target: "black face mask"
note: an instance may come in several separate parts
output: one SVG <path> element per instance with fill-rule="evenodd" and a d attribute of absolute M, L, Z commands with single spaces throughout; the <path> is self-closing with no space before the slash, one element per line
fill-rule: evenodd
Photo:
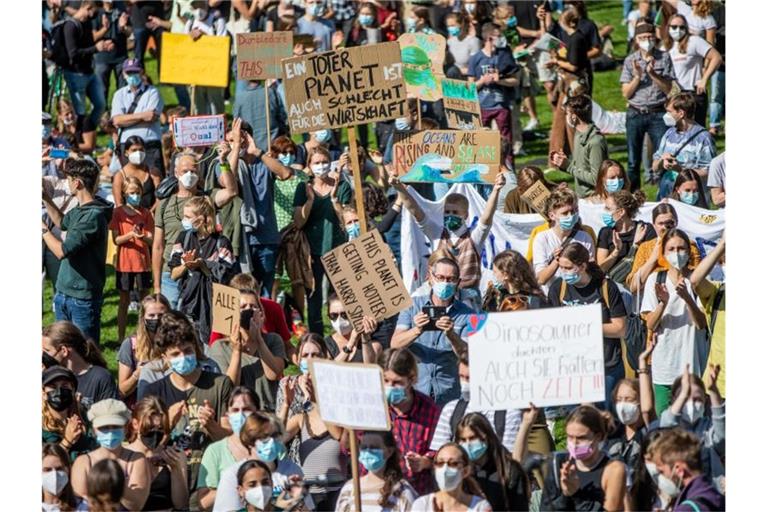
<path fill-rule="evenodd" d="M 51 367 L 54 366 L 59 365 L 58 361 L 46 352 L 44 350 L 42 353 L 42 363 L 46 369 Z"/>
<path fill-rule="evenodd" d="M 159 326 L 159 321 L 160 321 L 159 317 L 154 319 L 145 319 L 144 321 L 146 330 L 150 333 L 154 334 L 157 330 Z"/>
<path fill-rule="evenodd" d="M 164 432 L 160 431 L 151 431 L 144 435 L 140 436 L 142 443 L 148 448 L 153 451 L 159 447 L 164 436 Z"/>
<path fill-rule="evenodd" d="M 48 404 L 57 412 L 61 412 L 69 408 L 74 403 L 74 395 L 71 389 L 61 387 L 47 392 L 46 399 Z"/>

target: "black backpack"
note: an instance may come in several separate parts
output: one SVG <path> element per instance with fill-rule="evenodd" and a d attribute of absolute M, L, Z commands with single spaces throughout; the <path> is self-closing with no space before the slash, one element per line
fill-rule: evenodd
<path fill-rule="evenodd" d="M 449 421 L 452 437 L 456 431 L 456 428 L 465 415 L 466 410 L 469 402 L 463 398 L 459 398 Z M 506 424 L 506 410 L 497 410 L 494 414 L 494 428 L 497 436 L 502 443 Z"/>
<path fill-rule="evenodd" d="M 71 62 L 66 47 L 64 33 L 64 25 L 68 22 L 74 22 L 78 30 L 82 29 L 80 23 L 73 19 L 69 18 L 56 22 L 52 27 L 51 32 L 50 43 L 51 59 L 58 67 L 67 67 L 71 65 Z"/>

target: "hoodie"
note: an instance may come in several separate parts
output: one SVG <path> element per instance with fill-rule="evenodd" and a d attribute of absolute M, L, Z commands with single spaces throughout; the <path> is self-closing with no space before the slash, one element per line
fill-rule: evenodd
<path fill-rule="evenodd" d="M 725 497 L 719 493 L 710 481 L 703 475 L 693 479 L 683 490 L 677 500 L 673 509 L 676 512 L 689 512 L 720 511 L 726 510 L 725 505 Z"/>
<path fill-rule="evenodd" d="M 67 296 L 85 300 L 100 300 L 103 295 L 103 290 L 106 278 L 106 262 L 108 227 L 113 211 L 113 205 L 98 197 L 94 197 L 93 201 L 76 207 L 65 214 L 61 223 L 61 230 L 66 232 L 66 237 L 62 244 L 63 256 L 56 284 L 56 290 Z"/>

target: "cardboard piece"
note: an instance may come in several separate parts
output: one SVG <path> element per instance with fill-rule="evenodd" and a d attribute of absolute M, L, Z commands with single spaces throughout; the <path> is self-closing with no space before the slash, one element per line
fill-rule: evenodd
<path fill-rule="evenodd" d="M 547 218 L 546 209 L 546 202 L 551 193 L 544 185 L 542 182 L 537 180 L 534 184 L 529 187 L 520 197 L 532 208 L 537 212 L 546 218 Z"/>
<path fill-rule="evenodd" d="M 224 140 L 225 134 L 225 125 L 224 115 L 184 117 L 173 117 L 172 130 L 176 147 L 207 146 L 215 145 Z"/>
<path fill-rule="evenodd" d="M 349 319 L 358 332 L 362 332 L 362 316 L 369 316 L 379 321 L 389 317 L 411 306 L 412 298 L 405 288 L 394 257 L 388 245 L 383 240 L 378 230 L 372 230 L 352 241 L 342 245 L 322 256 L 322 261 L 328 276 L 337 294 L 343 303 Z"/>
<path fill-rule="evenodd" d="M 239 324 L 240 318 L 240 291 L 235 288 L 216 283 L 212 283 L 212 331 L 227 335 L 232 332 L 233 325 Z"/>
<path fill-rule="evenodd" d="M 605 400 L 605 371 L 604 366 L 601 304 L 586 305 L 470 316 L 470 324 L 475 326 L 475 331 L 470 333 L 469 348 L 470 371 L 472 375 L 469 406 L 474 410 L 496 410 L 528 408 L 531 402 L 537 407 L 599 402 Z"/>
<path fill-rule="evenodd" d="M 461 130 L 482 130 L 481 114 L 476 84 L 472 82 L 442 78 L 441 85 L 444 108 L 449 128 Z"/>
<path fill-rule="evenodd" d="M 492 184 L 500 168 L 501 154 L 501 140 L 499 131 L 482 130 L 472 131 L 426 130 L 416 133 L 400 134 L 396 133 L 393 154 L 396 174 L 400 176 L 402 182 L 461 183 L 483 183 Z"/>
<path fill-rule="evenodd" d="M 189 34 L 163 32 L 162 37 L 160 68 L 160 82 L 168 84 L 183 84 L 203 86 L 226 87 L 228 83 L 230 44 L 229 36 L 211 36 L 203 35 L 197 41 L 193 40 Z"/>
<path fill-rule="evenodd" d="M 529 49 L 538 50 L 548 52 L 551 50 L 555 50 L 559 51 L 561 48 L 565 48 L 566 46 L 561 40 L 548 33 L 544 33 L 542 37 L 535 41 Z"/>
<path fill-rule="evenodd" d="M 348 363 L 339 363 L 325 360 L 311 359 L 309 365 L 312 382 L 316 396 L 320 415 L 323 421 L 346 428 L 361 430 L 386 431 L 390 430 L 390 419 L 384 391 L 383 371 L 379 366 L 370 364 Z"/>
<path fill-rule="evenodd" d="M 236 45 L 237 67 L 237 78 L 242 80 L 282 79 L 282 68 L 280 64 L 281 59 L 293 57 L 293 33 L 289 31 L 272 32 L 240 33 L 235 35 Z"/>
<path fill-rule="evenodd" d="M 400 58 L 399 46 L 394 42 L 340 49 L 335 51 L 290 58 L 282 61 L 289 129 L 293 135 L 326 129 L 333 129 L 389 120 L 404 116 L 406 107 L 406 93 Z"/>
<path fill-rule="evenodd" d="M 408 95 L 427 101 L 436 101 L 442 97 L 442 90 L 439 82 L 444 73 L 443 69 L 446 51 L 446 39 L 440 34 L 407 33 L 400 36 L 398 41 L 400 45 L 404 75 Z"/>

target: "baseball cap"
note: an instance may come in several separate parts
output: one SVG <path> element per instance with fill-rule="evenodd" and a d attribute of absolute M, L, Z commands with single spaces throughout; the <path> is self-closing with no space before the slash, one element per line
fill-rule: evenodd
<path fill-rule="evenodd" d="M 105 399 L 93 404 L 88 411 L 88 418 L 91 422 L 94 428 L 99 428 L 105 426 L 125 426 L 131 418 L 131 414 L 127 407 L 122 401 L 114 399 Z"/>
<path fill-rule="evenodd" d="M 128 59 L 123 62 L 122 69 L 123 72 L 140 72 L 144 69 L 138 59 Z"/>
<path fill-rule="evenodd" d="M 46 369 L 42 372 L 42 385 L 45 386 L 53 382 L 58 379 L 64 378 L 73 383 L 76 390 L 77 386 L 77 379 L 73 372 L 64 367 L 56 365 L 57 366 L 52 366 Z"/>

